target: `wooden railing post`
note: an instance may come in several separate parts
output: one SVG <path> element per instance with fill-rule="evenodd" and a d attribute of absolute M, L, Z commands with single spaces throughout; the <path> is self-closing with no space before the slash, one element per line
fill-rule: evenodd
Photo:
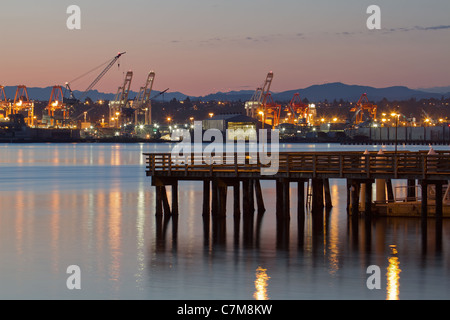
<path fill-rule="evenodd" d="M 150 166 L 151 165 L 152 176 L 153 175 L 155 175 L 155 155 L 151 154 L 148 155 L 149 159 L 149 162 L 151 162 Z"/>
<path fill-rule="evenodd" d="M 394 178 L 397 179 L 398 177 L 398 156 L 396 152 L 394 155 Z"/>
<path fill-rule="evenodd" d="M 422 178 L 425 179 L 426 179 L 427 175 L 427 156 L 425 155 L 420 156 L 422 157 Z"/>
<path fill-rule="evenodd" d="M 287 169 L 286 167 L 287 177 L 291 176 L 290 175 L 290 154 L 287 154 L 286 165 Z"/>
<path fill-rule="evenodd" d="M 312 175 L 313 173 L 313 178 L 315 178 L 317 174 L 316 169 L 316 165 L 317 157 L 314 153 L 312 160 L 313 160 L 313 171 Z"/>
<path fill-rule="evenodd" d="M 365 164 L 366 174 L 367 178 L 370 178 L 370 156 L 371 155 L 367 154 L 365 156 Z"/>
<path fill-rule="evenodd" d="M 172 156 L 170 152 L 169 157 L 169 173 L 173 172 L 172 171 Z"/>

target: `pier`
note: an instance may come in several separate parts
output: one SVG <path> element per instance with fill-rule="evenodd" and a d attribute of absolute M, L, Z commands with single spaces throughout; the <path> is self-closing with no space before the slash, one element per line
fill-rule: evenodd
<path fill-rule="evenodd" d="M 242 213 L 264 212 L 265 208 L 260 181 L 265 180 L 275 181 L 276 191 L 276 218 L 290 219 L 290 183 L 297 183 L 298 216 L 302 221 L 309 203 L 312 214 L 333 206 L 329 186 L 329 179 L 347 179 L 347 207 L 349 216 L 357 216 L 363 214 L 369 217 L 380 211 L 386 210 L 387 205 L 394 202 L 392 179 L 403 179 L 407 181 L 408 196 L 413 202 L 421 196 L 419 204 L 421 217 L 425 219 L 431 215 L 429 208 L 433 204 L 434 217 L 439 219 L 443 217 L 445 202 L 443 195 L 443 187 L 450 179 L 450 152 L 438 151 L 431 153 L 427 151 L 413 152 L 393 152 L 379 153 L 367 152 L 280 152 L 274 161 L 278 169 L 272 174 L 261 174 L 268 166 L 255 155 L 234 153 L 206 158 L 203 154 L 174 155 L 170 153 L 146 153 L 147 162 L 146 175 L 152 178 L 151 182 L 156 190 L 156 215 L 175 215 L 179 214 L 178 191 L 178 181 L 203 181 L 203 215 L 225 216 L 228 186 L 233 188 L 233 213 L 236 217 Z M 166 191 L 167 185 L 172 187 L 172 198 L 170 204 Z M 431 185 L 434 189 L 434 199 L 430 199 L 428 190 Z M 376 189 L 376 200 L 372 197 L 374 184 Z M 417 186 L 421 186 L 421 192 L 417 192 Z"/>

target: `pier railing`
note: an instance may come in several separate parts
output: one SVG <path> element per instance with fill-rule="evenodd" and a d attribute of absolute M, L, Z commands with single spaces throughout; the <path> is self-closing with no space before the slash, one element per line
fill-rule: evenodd
<path fill-rule="evenodd" d="M 170 153 L 148 153 L 144 154 L 147 158 L 147 176 L 153 176 L 168 177 L 172 176 L 180 179 L 197 177 L 201 178 L 214 177 L 256 177 L 267 179 L 284 177 L 289 178 L 322 178 L 415 179 L 450 180 L 450 152 L 441 152 L 432 155 L 425 152 L 388 152 L 384 154 L 356 152 L 281 152 L 276 155 L 262 157 L 258 154 L 238 153 L 208 156 L 202 154 L 174 155 Z M 261 176 L 261 170 L 273 167 L 273 174 Z"/>

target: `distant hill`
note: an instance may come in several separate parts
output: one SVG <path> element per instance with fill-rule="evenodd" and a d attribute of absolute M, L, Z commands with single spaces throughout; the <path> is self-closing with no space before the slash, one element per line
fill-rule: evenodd
<path fill-rule="evenodd" d="M 111 100 L 115 99 L 116 93 L 103 93 L 96 90 L 92 90 L 87 92 L 83 99 L 83 92 L 75 90 L 73 91 L 75 98 L 83 100 L 88 97 L 94 101 L 101 100 Z M 34 87 L 27 87 L 28 96 L 30 100 L 41 101 L 46 101 L 50 99 L 51 92 L 53 87 L 40 88 Z M 178 92 L 167 92 L 162 95 L 157 96 L 161 91 L 152 91 L 151 97 L 155 97 L 155 101 L 169 101 L 174 98 L 178 100 L 184 100 L 188 96 Z M 5 93 L 8 98 L 12 100 L 14 99 L 17 87 L 15 86 L 6 86 L 5 89 Z M 129 94 L 129 99 L 133 99 L 136 97 L 137 93 L 131 90 Z M 63 93 L 67 98 L 69 94 L 63 87 Z"/>
<path fill-rule="evenodd" d="M 407 100 L 411 98 L 421 99 L 424 98 L 442 98 L 442 93 L 426 92 L 410 89 L 403 86 L 396 86 L 384 88 L 376 88 L 367 86 L 353 85 L 349 85 L 341 83 L 326 83 L 328 84 L 315 85 L 302 89 L 292 90 L 276 93 L 272 92 L 272 96 L 275 101 L 290 101 L 295 93 L 299 93 L 302 99 L 306 98 L 310 101 L 322 101 L 326 100 L 330 101 L 343 99 L 345 101 L 358 101 L 363 93 L 367 93 L 369 100 L 374 101 L 379 101 L 385 98 L 389 100 Z M 227 93 L 220 93 L 212 94 L 199 98 L 202 100 L 240 100 L 245 101 L 251 98 L 253 91 L 234 91 Z M 444 96 L 450 97 L 450 93 Z"/>
<path fill-rule="evenodd" d="M 450 86 L 446 86 L 442 87 L 437 87 L 425 88 L 421 88 L 417 89 L 417 90 L 425 92 L 438 93 L 444 94 L 446 95 L 450 95 Z"/>
<path fill-rule="evenodd" d="M 304 89 L 286 91 L 281 93 L 272 94 L 275 100 L 289 100 L 293 97 L 294 93 L 298 92 L 302 98 L 307 98 L 311 101 L 322 101 L 326 99 L 330 101 L 343 99 L 345 101 L 358 101 L 362 94 L 366 93 L 370 101 L 379 101 L 385 98 L 389 100 L 407 100 L 413 98 L 419 99 L 426 98 L 441 98 L 442 94 L 418 91 L 402 86 L 395 86 L 384 88 L 376 88 L 367 86 L 353 85 L 349 85 L 341 83 L 326 83 L 328 84 L 314 85 Z"/>
<path fill-rule="evenodd" d="M 282 92 L 272 93 L 272 96 L 275 101 L 290 101 L 295 93 L 299 93 L 302 99 L 306 98 L 310 101 L 322 101 L 326 100 L 330 101 L 343 99 L 345 101 L 357 101 L 363 93 L 367 94 L 370 101 L 378 102 L 384 98 L 390 100 L 407 100 L 413 98 L 419 99 L 428 98 L 434 98 L 439 99 L 443 96 L 450 97 L 450 92 L 446 93 L 438 92 L 430 89 L 432 92 L 411 89 L 404 86 L 395 86 L 383 88 L 376 88 L 368 86 L 354 85 L 350 85 L 337 82 L 318 85 L 313 85 L 304 89 L 290 90 Z M 249 90 L 240 90 L 242 91 L 219 92 L 199 97 L 189 96 L 190 100 L 213 101 L 246 101 L 250 99 L 255 91 Z M 31 87 L 27 88 L 30 100 L 47 101 L 50 97 L 52 87 L 40 88 L 35 88 Z M 155 101 L 169 101 L 173 99 L 180 100 L 186 99 L 187 95 L 180 92 L 168 92 L 157 97 L 159 91 L 153 91 L 152 95 Z M 103 93 L 96 90 L 92 90 L 87 93 L 85 97 L 89 97 L 93 100 L 113 100 L 115 97 L 115 93 Z M 14 99 L 16 87 L 5 87 L 5 93 L 9 99 Z M 74 91 L 75 97 L 82 98 L 82 92 L 78 91 Z M 129 98 L 134 99 L 137 93 L 130 90 Z"/>

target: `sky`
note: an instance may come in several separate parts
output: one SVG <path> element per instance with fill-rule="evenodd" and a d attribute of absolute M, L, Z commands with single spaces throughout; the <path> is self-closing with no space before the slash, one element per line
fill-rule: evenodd
<path fill-rule="evenodd" d="M 133 71 L 132 90 L 137 91 L 144 84 L 148 72 L 152 70 L 156 73 L 154 89 L 176 91 L 193 96 L 236 90 L 254 90 L 263 83 L 268 71 L 274 74 L 271 90 L 275 92 L 305 88 L 312 85 L 333 82 L 373 86 L 379 88 L 397 85 L 413 88 L 425 88 L 450 85 L 450 0 L 317 0 L 313 1 L 295 0 L 97 0 L 32 0 L 16 1 L 2 0 L 0 15 L 1 38 L 0 65 L 0 84 L 6 86 L 25 85 L 29 87 L 45 87 L 70 82 L 72 89 L 84 91 L 103 68 L 97 69 L 78 80 L 71 81 L 111 59 L 119 52 L 127 52 L 120 60 L 94 88 L 102 92 L 115 93 L 128 69 Z M 370 15 L 366 12 L 368 7 L 375 4 L 381 8 L 381 30 L 368 30 L 366 22 Z M 66 11 L 70 5 L 79 5 L 81 12 L 81 30 L 68 30 L 66 22 L 70 16 Z"/>

